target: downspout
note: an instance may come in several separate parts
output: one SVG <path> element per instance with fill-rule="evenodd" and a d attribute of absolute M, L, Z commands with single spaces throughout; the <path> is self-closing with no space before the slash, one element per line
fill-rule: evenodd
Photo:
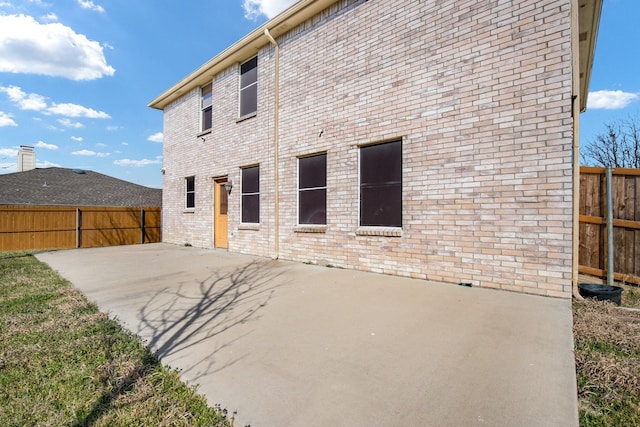
<path fill-rule="evenodd" d="M 573 129 L 572 152 L 572 231 L 572 293 L 574 298 L 579 299 L 584 299 L 580 296 L 578 287 L 579 275 L 579 218 L 580 196 L 580 145 L 579 120 L 581 100 L 580 95 L 579 46 L 579 7 L 578 0 L 571 0 L 571 38 L 572 60 L 572 110 Z"/>
<path fill-rule="evenodd" d="M 273 259 L 279 259 L 279 173 L 279 85 L 279 46 L 270 33 L 268 28 L 264 28 L 264 34 L 274 46 L 275 51 L 274 78 L 274 165 L 274 185 L 275 189 L 274 200 L 274 252 Z"/>

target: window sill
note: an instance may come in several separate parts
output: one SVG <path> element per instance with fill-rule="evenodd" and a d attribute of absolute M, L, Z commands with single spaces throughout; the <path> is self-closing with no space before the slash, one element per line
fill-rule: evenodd
<path fill-rule="evenodd" d="M 191 214 L 195 213 L 195 208 L 185 208 L 183 211 L 183 213 L 187 213 Z"/>
<path fill-rule="evenodd" d="M 241 122 L 252 118 L 257 116 L 257 112 L 253 112 L 253 113 L 248 114 L 244 116 L 240 117 L 236 120 L 236 123 L 240 123 Z"/>
<path fill-rule="evenodd" d="M 402 227 L 374 227 L 368 226 L 366 227 L 359 227 L 356 231 L 356 235 L 367 236 L 397 237 L 402 237 Z"/>
<path fill-rule="evenodd" d="M 244 223 L 242 223 L 238 225 L 238 230 L 251 230 L 258 231 L 260 228 L 260 224 Z"/>
<path fill-rule="evenodd" d="M 326 233 L 327 229 L 327 225 L 298 225 L 294 227 L 294 232 L 299 233 Z"/>
<path fill-rule="evenodd" d="M 210 127 L 209 129 L 200 132 L 196 135 L 198 138 L 211 134 L 212 130 Z"/>

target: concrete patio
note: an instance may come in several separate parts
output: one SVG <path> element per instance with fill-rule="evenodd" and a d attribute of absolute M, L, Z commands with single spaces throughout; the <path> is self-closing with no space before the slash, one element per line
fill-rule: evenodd
<path fill-rule="evenodd" d="M 182 247 L 162 243 L 52 252 L 36 255 L 129 329 L 144 338 L 163 363 L 182 370 L 182 378 L 200 388 L 211 404 L 218 403 L 236 413 L 236 425 L 276 426 L 578 426 L 570 301 L 279 261 L 210 250 Z"/>

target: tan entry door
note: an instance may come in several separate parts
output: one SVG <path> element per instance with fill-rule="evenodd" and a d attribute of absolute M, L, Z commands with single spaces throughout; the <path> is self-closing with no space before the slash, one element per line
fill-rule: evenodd
<path fill-rule="evenodd" d="M 228 206 L 228 195 L 224 186 L 227 182 L 227 179 L 215 180 L 214 191 L 214 247 L 219 248 L 228 248 L 228 218 L 227 214 Z"/>

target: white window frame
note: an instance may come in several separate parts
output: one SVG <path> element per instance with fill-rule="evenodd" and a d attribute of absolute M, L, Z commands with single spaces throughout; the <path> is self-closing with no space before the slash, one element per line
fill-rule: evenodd
<path fill-rule="evenodd" d="M 212 83 L 208 83 L 200 88 L 200 131 L 205 132 L 211 130 L 213 123 L 212 98 L 213 87 Z M 208 108 L 210 111 L 211 116 L 210 123 L 211 121 L 211 126 L 207 128 L 204 127 L 205 123 L 204 119 L 205 111 Z M 209 88 L 208 94 L 209 96 L 205 99 L 205 92 L 204 92 L 207 87 Z"/>
<path fill-rule="evenodd" d="M 184 181 L 185 197 L 185 203 L 184 205 L 186 210 L 191 210 L 195 209 L 196 203 L 196 179 L 195 174 L 191 176 L 185 177 Z M 189 185 L 188 181 L 190 180 L 188 179 L 193 179 L 193 191 L 189 191 L 188 189 Z M 189 206 L 188 200 L 190 194 L 193 194 L 193 206 Z"/>
<path fill-rule="evenodd" d="M 250 117 L 257 114 L 258 93 L 256 88 L 256 109 L 243 115 L 242 112 L 242 92 L 247 89 L 253 86 L 257 87 L 258 81 L 258 57 L 257 55 L 240 64 L 239 69 L 239 75 L 240 77 L 238 83 L 239 87 L 238 96 L 238 115 L 240 119 Z M 256 77 L 255 82 L 243 87 L 242 84 L 242 67 L 246 64 L 255 59 L 256 61 Z"/>

